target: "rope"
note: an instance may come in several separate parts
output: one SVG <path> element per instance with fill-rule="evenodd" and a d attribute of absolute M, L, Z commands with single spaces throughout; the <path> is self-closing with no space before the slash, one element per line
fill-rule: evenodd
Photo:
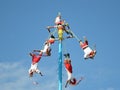
<path fill-rule="evenodd" d="M 44 49 L 44 47 L 46 40 L 47 40 L 51 37 L 50 36 L 55 34 L 57 30 L 56 28 L 54 31 L 49 34 L 47 38 L 43 44 L 42 49 Z"/>
<path fill-rule="evenodd" d="M 96 50 L 96 44 L 93 45 L 93 50 Z"/>
<path fill-rule="evenodd" d="M 74 34 L 70 28 L 68 23 L 66 23 L 66 27 L 67 26 L 69 31 L 73 36 L 74 37 L 76 38 L 79 43 L 80 39 Z"/>
<path fill-rule="evenodd" d="M 77 40 L 79 43 L 80 40 L 72 31 L 71 29 L 70 31 Z"/>
<path fill-rule="evenodd" d="M 55 34 L 57 30 L 56 28 L 53 32 L 50 32 L 47 39 L 49 39 L 50 36 Z"/>

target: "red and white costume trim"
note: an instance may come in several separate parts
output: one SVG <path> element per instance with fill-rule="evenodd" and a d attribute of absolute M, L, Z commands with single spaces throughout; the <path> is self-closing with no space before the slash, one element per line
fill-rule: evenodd
<path fill-rule="evenodd" d="M 40 73 L 40 70 L 38 68 L 38 63 L 40 60 L 42 56 L 42 53 L 38 55 L 33 54 L 31 55 L 32 57 L 32 62 L 31 66 L 29 70 L 29 74 L 34 72 L 39 73 Z"/>
<path fill-rule="evenodd" d="M 80 45 L 84 52 L 84 58 L 89 58 L 89 54 L 93 51 L 92 50 L 88 45 L 88 41 L 86 41 L 81 44 Z"/>

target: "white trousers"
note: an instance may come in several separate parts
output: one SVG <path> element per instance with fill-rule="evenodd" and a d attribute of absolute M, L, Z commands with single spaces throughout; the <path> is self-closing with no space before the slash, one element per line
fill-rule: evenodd
<path fill-rule="evenodd" d="M 38 68 L 38 63 L 34 63 L 36 64 L 31 64 L 31 66 L 29 70 L 29 74 L 32 72 L 40 73 L 40 70 Z"/>
<path fill-rule="evenodd" d="M 47 49 L 50 50 L 50 45 L 47 45 L 47 44 L 43 47 L 45 48 L 41 51 L 45 54 L 47 51 Z"/>
<path fill-rule="evenodd" d="M 88 56 L 92 51 L 93 50 L 89 47 L 88 47 L 84 49 L 84 58 L 88 58 L 90 56 Z"/>
<path fill-rule="evenodd" d="M 62 20 L 58 17 L 56 17 L 55 22 L 56 23 L 60 22 Z"/>
<path fill-rule="evenodd" d="M 71 73 L 66 69 L 68 77 L 67 81 L 68 80 L 71 80 L 72 78 L 72 73 Z"/>

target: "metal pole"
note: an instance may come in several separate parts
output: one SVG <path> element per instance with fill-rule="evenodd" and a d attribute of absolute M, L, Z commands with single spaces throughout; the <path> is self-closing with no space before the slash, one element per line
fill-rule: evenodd
<path fill-rule="evenodd" d="M 59 72 L 58 70 L 58 75 L 59 85 L 59 89 L 57 90 L 62 90 L 62 40 L 60 40 L 59 43 L 59 57 L 58 66 L 59 64 L 58 68 Z"/>

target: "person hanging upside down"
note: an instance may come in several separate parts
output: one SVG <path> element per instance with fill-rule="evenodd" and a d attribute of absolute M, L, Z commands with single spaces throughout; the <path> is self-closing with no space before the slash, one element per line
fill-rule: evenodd
<path fill-rule="evenodd" d="M 84 37 L 84 42 L 82 42 L 82 40 L 79 41 L 81 49 L 82 48 L 84 52 L 84 59 L 88 59 L 89 58 L 93 59 L 96 54 L 96 50 L 92 50 L 89 46 L 88 43 L 88 39 L 87 41 L 86 37 Z"/>
<path fill-rule="evenodd" d="M 43 49 L 42 52 L 48 56 L 51 56 L 51 43 L 52 45 L 55 41 L 55 38 L 52 34 L 51 37 L 46 41 Z"/>
<path fill-rule="evenodd" d="M 65 56 L 64 64 L 65 68 L 67 72 L 68 77 L 67 81 L 65 85 L 65 87 L 66 89 L 68 84 L 71 85 L 77 85 L 80 81 L 81 80 L 77 81 L 76 78 L 72 77 L 72 66 L 70 58 L 70 54 L 68 53 L 63 55 Z"/>
<path fill-rule="evenodd" d="M 55 42 L 55 38 L 52 34 L 48 40 L 47 39 L 44 45 L 43 50 L 34 50 L 34 52 L 42 52 L 43 54 L 43 55 L 47 56 L 51 56 L 51 46 L 50 48 L 51 44 L 53 44 Z"/>
<path fill-rule="evenodd" d="M 42 52 L 41 52 L 38 54 L 31 53 L 29 54 L 32 58 L 32 62 L 31 66 L 29 70 L 29 76 L 32 77 L 34 73 L 38 73 L 39 74 L 42 76 L 43 76 L 41 72 L 38 68 L 38 63 L 40 60 L 42 56 Z"/>

